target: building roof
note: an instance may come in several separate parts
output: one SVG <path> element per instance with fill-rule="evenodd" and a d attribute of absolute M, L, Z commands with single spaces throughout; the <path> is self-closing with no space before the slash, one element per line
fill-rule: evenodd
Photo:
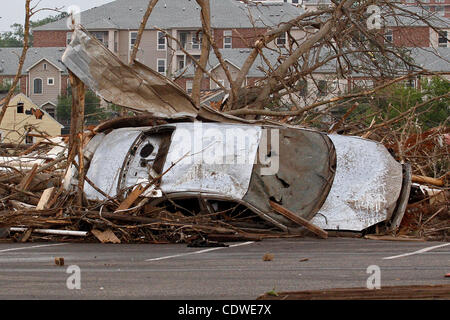
<path fill-rule="evenodd" d="M 224 60 L 229 63 L 240 69 L 249 55 L 252 49 L 240 49 L 220 49 L 220 51 Z M 263 77 L 267 74 L 262 70 L 267 70 L 268 67 L 261 57 L 258 57 L 257 59 L 250 69 L 247 75 L 249 77 L 254 77 L 258 78 Z M 178 71 L 174 76 L 180 76 L 181 74 L 185 77 L 194 77 L 195 71 L 194 64 L 190 64 L 183 69 Z M 211 71 L 220 65 L 219 61 L 212 50 L 208 61 L 207 70 Z M 272 66 L 276 65 L 277 63 L 278 54 L 271 50 L 265 49 L 263 51 L 265 55 L 270 62 Z"/>
<path fill-rule="evenodd" d="M 430 71 L 435 72 L 450 72 L 450 47 L 440 47 L 438 48 L 410 48 L 411 52 L 410 56 L 414 59 L 416 65 L 420 66 Z"/>
<path fill-rule="evenodd" d="M 232 0 L 211 0 L 211 22 L 213 28 L 250 28 L 254 27 L 249 18 L 250 12 L 254 20 L 255 26 L 264 28 L 278 25 L 279 23 L 288 21 L 302 13 L 304 10 L 288 3 L 252 3 L 246 4 L 240 1 Z M 89 29 L 114 29 L 137 30 L 148 5 L 148 0 L 118 0 L 81 12 L 81 24 Z M 193 0 L 160 0 L 154 8 L 147 24 L 147 29 L 151 29 L 155 26 L 165 29 L 176 28 L 201 28 L 200 11 L 200 6 Z M 34 31 L 49 30 L 68 30 L 67 23 L 67 17 L 58 21 L 35 28 Z"/>
<path fill-rule="evenodd" d="M 56 67 L 63 71 L 63 73 L 67 73 L 66 67 L 62 64 L 61 59 L 64 52 L 65 48 L 61 47 L 33 47 L 28 50 L 25 62 L 22 70 L 22 74 L 26 74 L 28 69 L 44 59 L 48 61 Z M 22 48 L 0 48 L 0 75 L 15 75 L 17 71 L 19 64 L 19 60 L 22 52 Z"/>
<path fill-rule="evenodd" d="M 405 48 L 407 55 L 412 58 L 415 64 L 431 72 L 450 72 L 450 48 L 441 47 L 437 48 Z M 223 59 L 240 69 L 250 53 L 250 49 L 220 49 Z M 248 73 L 248 77 L 262 78 L 266 75 L 264 71 L 269 69 L 265 61 L 258 57 Z M 315 73 L 335 74 L 337 69 L 337 61 L 334 59 L 315 70 Z M 360 65 L 366 67 L 371 63 L 365 60 L 369 58 L 356 53 L 348 55 L 353 57 L 351 60 L 354 66 Z M 180 76 L 188 78 L 192 78 L 195 72 L 194 65 L 192 64 L 177 72 L 174 76 Z M 273 68 L 279 66 L 278 57 L 278 53 L 268 50 L 263 51 Z M 400 74 L 409 71 L 404 63 L 399 60 L 397 64 L 389 64 L 393 72 Z M 207 70 L 210 71 L 220 64 L 214 53 L 211 52 Z M 366 76 L 371 70 L 365 70 L 364 74 L 353 71 L 351 75 L 357 77 Z M 330 54 L 335 54 L 323 49 L 321 55 L 321 59 L 325 59 Z M 378 72 L 374 68 L 373 72 Z"/>
<path fill-rule="evenodd" d="M 400 27 L 420 27 L 432 25 L 433 27 L 446 29 L 450 28 L 450 19 L 442 16 L 439 16 L 439 12 L 433 12 L 417 6 L 418 5 L 398 5 L 397 9 L 393 10 L 389 8 L 382 12 L 381 17 L 384 26 L 391 27 L 397 26 Z"/>

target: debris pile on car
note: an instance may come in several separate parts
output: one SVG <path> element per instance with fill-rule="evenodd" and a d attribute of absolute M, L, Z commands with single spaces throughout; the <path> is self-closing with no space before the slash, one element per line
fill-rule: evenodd
<path fill-rule="evenodd" d="M 23 242 L 43 240 L 74 241 L 99 241 L 103 243 L 155 243 L 182 242 L 194 246 L 219 246 L 224 242 L 261 239 L 273 237 L 314 236 L 324 239 L 334 235 L 366 236 L 379 239 L 446 238 L 449 230 L 448 207 L 448 191 L 445 180 L 413 175 L 417 167 L 405 161 L 407 154 L 400 158 L 394 157 L 382 143 L 358 137 L 330 134 L 266 120 L 246 120 L 221 113 L 211 108 L 195 106 L 190 97 L 170 80 L 141 64 L 126 65 L 81 28 L 77 28 L 63 57 L 63 62 L 70 71 L 74 96 L 83 96 L 84 84 L 107 101 L 144 113 L 140 116 L 112 119 L 86 131 L 77 102 L 73 105 L 71 134 L 65 138 L 45 138 L 40 142 L 30 147 L 3 145 L 0 151 L 0 238 Z M 419 144 L 402 146 L 410 152 Z"/>
<path fill-rule="evenodd" d="M 68 171 L 66 147 L 62 139 L 50 139 L 52 142 L 41 142 L 25 150 L 36 150 L 32 153 L 22 151 L 16 146 L 2 146 L 2 152 L 18 162 L 2 163 L 2 170 L 0 176 L 1 209 L 0 214 L 0 237 L 20 242 L 33 241 L 96 241 L 116 243 L 124 242 L 129 243 L 143 242 L 152 243 L 182 242 L 199 245 L 215 245 L 215 242 L 249 240 L 260 240 L 267 237 L 293 236 L 269 224 L 241 205 L 224 202 L 213 203 L 210 209 L 199 197 L 197 203 L 191 200 L 185 202 L 169 199 L 157 206 L 147 203 L 149 199 L 141 196 L 150 185 L 139 185 L 125 193 L 99 201 L 84 199 L 82 209 L 75 206 L 76 196 L 74 192 L 64 189 L 63 181 L 64 173 Z M 30 165 L 27 160 L 36 158 L 43 159 L 42 163 Z M 152 181 L 153 185 L 158 185 L 158 178 Z M 94 135 L 87 133 L 85 139 Z M 56 140 L 58 144 L 50 149 Z"/>

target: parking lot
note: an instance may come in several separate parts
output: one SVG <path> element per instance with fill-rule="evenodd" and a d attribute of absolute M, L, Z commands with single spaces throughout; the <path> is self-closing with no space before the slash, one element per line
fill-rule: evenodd
<path fill-rule="evenodd" d="M 434 242 L 395 242 L 354 239 L 331 238 L 327 240 L 305 239 L 282 239 L 230 244 L 230 247 L 204 248 L 188 248 L 185 244 L 167 245 L 114 245 L 59 243 L 0 244 L 0 299 L 222 299 L 254 299 L 268 291 L 291 291 L 351 287 L 365 287 L 368 277 L 367 268 L 374 264 L 381 268 L 381 286 L 424 284 L 448 284 L 450 279 L 443 276 L 450 271 L 450 243 Z M 81 289 L 68 289 L 67 282 L 72 273 L 66 273 L 70 266 L 79 266 Z M 65 266 L 55 266 L 54 257 L 64 257 Z M 263 257 L 267 252 L 273 255 L 272 261 L 263 261 Z"/>

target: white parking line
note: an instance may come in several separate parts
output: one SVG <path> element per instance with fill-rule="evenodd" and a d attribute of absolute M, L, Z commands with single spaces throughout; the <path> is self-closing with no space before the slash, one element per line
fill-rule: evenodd
<path fill-rule="evenodd" d="M 213 251 L 223 249 L 247 245 L 254 243 L 254 241 L 250 241 L 250 242 L 241 243 L 228 246 L 229 247 L 216 247 L 202 250 L 198 251 L 185 253 L 174 255 L 161 257 L 144 260 L 147 261 L 157 261 L 174 258 L 192 255 L 204 253 Z"/>
<path fill-rule="evenodd" d="M 421 249 L 414 252 L 402 254 L 400 255 L 388 257 L 383 258 L 383 260 L 387 260 L 399 258 L 407 256 L 409 256 L 424 253 L 432 250 L 450 245 L 450 243 L 445 243 L 447 244 L 443 244 L 430 247 Z"/>
<path fill-rule="evenodd" d="M 0 253 L 13 251 L 17 251 L 21 250 L 37 248 L 47 247 L 56 246 L 67 245 L 67 243 L 58 243 L 60 244 L 56 244 L 40 245 L 24 247 L 13 248 L 0 250 Z"/>

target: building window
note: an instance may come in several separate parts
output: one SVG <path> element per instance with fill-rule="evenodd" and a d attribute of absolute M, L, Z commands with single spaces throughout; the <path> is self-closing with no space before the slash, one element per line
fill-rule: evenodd
<path fill-rule="evenodd" d="M 3 81 L 3 86 L 4 88 L 10 90 L 8 89 L 12 86 L 13 82 L 13 79 L 9 78 L 4 78 Z M 20 83 L 19 81 L 18 84 Z"/>
<path fill-rule="evenodd" d="M 166 59 L 158 59 L 157 62 L 157 71 L 162 74 L 165 75 L 166 73 Z"/>
<path fill-rule="evenodd" d="M 118 32 L 116 31 L 114 31 L 114 52 L 118 52 Z"/>
<path fill-rule="evenodd" d="M 318 83 L 318 95 L 321 96 L 326 96 L 327 94 L 327 81 L 325 80 L 319 80 Z"/>
<path fill-rule="evenodd" d="M 67 32 L 66 35 L 66 44 L 68 45 L 70 44 L 72 39 L 72 34 L 74 33 L 70 32 Z"/>
<path fill-rule="evenodd" d="M 133 50 L 133 48 L 136 42 L 138 32 L 130 32 L 130 50 Z"/>
<path fill-rule="evenodd" d="M 307 81 L 303 80 L 299 80 L 301 81 L 298 81 L 298 85 L 299 93 L 300 96 L 305 97 L 307 94 Z"/>
<path fill-rule="evenodd" d="M 47 63 L 44 63 L 43 66 L 43 70 L 46 71 L 47 69 Z"/>
<path fill-rule="evenodd" d="M 39 78 L 35 78 L 33 82 L 33 93 L 36 94 L 42 94 L 43 92 L 43 84 L 42 79 Z"/>
<path fill-rule="evenodd" d="M 48 114 L 54 118 L 55 118 L 55 108 L 53 107 L 46 107 L 45 110 Z"/>
<path fill-rule="evenodd" d="M 191 93 L 192 91 L 193 85 L 193 81 L 191 80 L 187 80 L 186 83 L 186 89 L 187 93 Z"/>
<path fill-rule="evenodd" d="M 23 102 L 19 102 L 17 105 L 17 113 L 24 113 L 24 104 Z"/>
<path fill-rule="evenodd" d="M 199 49 L 202 41 L 202 34 L 203 33 L 199 32 L 195 34 L 194 34 L 192 38 L 192 49 Z"/>
<path fill-rule="evenodd" d="M 276 45 L 279 46 L 284 46 L 286 43 L 286 33 L 284 33 L 280 35 L 276 40 Z"/>
<path fill-rule="evenodd" d="M 222 88 L 217 84 L 220 83 L 224 88 L 225 86 L 225 81 L 222 79 L 217 79 L 217 81 L 218 83 L 215 82 L 213 82 L 213 86 L 211 86 L 213 90 L 214 89 L 218 89 Z"/>
<path fill-rule="evenodd" d="M 158 35 L 158 40 L 157 49 L 160 50 L 166 50 L 166 38 L 164 33 L 159 31 L 158 32 L 157 37 Z"/>
<path fill-rule="evenodd" d="M 408 88 L 414 88 L 416 87 L 415 82 L 415 80 L 413 79 L 407 79 L 409 80 L 405 81 L 405 87 Z"/>
<path fill-rule="evenodd" d="M 105 32 L 92 32 L 92 35 L 98 40 L 104 44 L 105 44 Z"/>
<path fill-rule="evenodd" d="M 54 78 L 47 78 L 47 85 L 52 86 L 54 85 Z"/>
<path fill-rule="evenodd" d="M 385 32 L 385 38 L 387 42 L 392 43 L 393 41 L 393 31 L 391 29 L 387 29 Z"/>
<path fill-rule="evenodd" d="M 436 10 L 435 10 L 439 16 L 445 16 L 445 10 L 444 6 L 436 6 Z"/>
<path fill-rule="evenodd" d="M 33 144 L 34 142 L 34 137 L 29 135 L 30 134 L 26 134 L 25 139 L 25 143 L 28 144 Z"/>
<path fill-rule="evenodd" d="M 224 44 L 224 48 L 232 48 L 232 31 L 224 31 L 224 41 L 223 39 Z"/>
<path fill-rule="evenodd" d="M 184 68 L 185 66 L 185 62 L 184 58 L 178 61 L 178 69 L 180 70 Z"/>
<path fill-rule="evenodd" d="M 439 32 L 438 45 L 440 47 L 447 47 L 448 37 L 448 32 L 446 31 L 441 31 Z"/>

